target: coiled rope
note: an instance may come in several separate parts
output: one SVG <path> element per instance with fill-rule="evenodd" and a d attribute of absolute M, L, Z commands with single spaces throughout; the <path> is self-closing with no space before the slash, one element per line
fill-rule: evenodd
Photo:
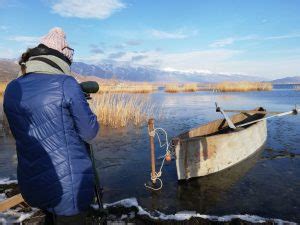
<path fill-rule="evenodd" d="M 171 149 L 170 151 L 170 146 L 173 147 L 171 144 L 168 139 L 168 135 L 165 129 L 161 128 L 154 128 L 153 132 L 148 129 L 149 136 L 153 137 L 157 136 L 159 143 L 159 147 L 161 148 L 165 147 L 165 154 L 158 158 L 163 158 L 162 161 L 161 165 L 158 171 L 153 175 L 151 172 L 151 175 L 150 175 L 152 183 L 156 183 L 157 179 L 160 183 L 160 184 L 158 188 L 155 188 L 148 185 L 146 183 L 144 184 L 146 188 L 156 191 L 160 190 L 163 186 L 163 182 L 161 178 L 162 174 L 162 170 L 164 166 L 165 162 L 167 156 L 171 156 L 172 154 Z M 163 143 L 160 136 L 159 131 L 160 131 L 164 134 L 165 140 L 165 142 Z"/>

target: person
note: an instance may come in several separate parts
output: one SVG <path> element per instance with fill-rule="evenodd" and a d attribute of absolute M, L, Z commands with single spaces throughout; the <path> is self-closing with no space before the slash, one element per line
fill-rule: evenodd
<path fill-rule="evenodd" d="M 85 216 L 94 198 L 94 174 L 86 143 L 92 140 L 97 134 L 99 127 L 96 116 L 92 112 L 78 83 L 71 75 L 70 68 L 73 58 L 74 50 L 68 45 L 64 31 L 60 28 L 53 28 L 42 39 L 38 46 L 27 50 L 20 59 L 21 71 L 19 77 L 9 83 L 5 91 L 3 104 L 10 128 L 15 139 L 18 160 L 17 173 L 19 188 L 24 199 L 30 206 L 42 209 L 46 214 L 46 224 L 85 224 Z"/>

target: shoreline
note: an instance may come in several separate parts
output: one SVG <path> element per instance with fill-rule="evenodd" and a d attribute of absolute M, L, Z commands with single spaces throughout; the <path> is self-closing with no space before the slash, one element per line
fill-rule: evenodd
<path fill-rule="evenodd" d="M 169 215 L 163 213 L 158 211 L 154 212 L 149 212 L 140 206 L 136 198 L 128 198 L 113 203 L 105 204 L 103 205 L 108 212 L 108 224 L 119 224 L 117 225 L 126 224 L 156 224 L 160 225 L 169 224 L 184 224 L 188 225 L 197 224 L 272 224 L 296 224 L 296 223 L 279 219 L 259 217 L 259 216 L 246 214 L 242 215 L 226 215 L 220 216 L 199 214 L 199 213 L 191 211 L 184 211 Z M 0 213 L 0 221 L 3 224 L 17 224 L 28 225 L 33 224 L 38 225 L 42 225 L 44 221 L 44 215 L 39 209 L 33 208 L 25 204 L 22 206 L 17 206 L 2 213 Z M 11 180 L 8 178 L 0 179 L 0 202 L 19 193 L 19 189 L 16 180 Z M 98 208 L 97 205 L 92 205 L 91 210 L 88 214 L 87 219 L 87 224 L 94 224 L 97 219 Z"/>

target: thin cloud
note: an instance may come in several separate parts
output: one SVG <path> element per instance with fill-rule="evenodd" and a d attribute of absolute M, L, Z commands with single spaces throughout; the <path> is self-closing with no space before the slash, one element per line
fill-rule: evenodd
<path fill-rule="evenodd" d="M 132 61 L 139 61 L 147 58 L 149 56 L 145 55 L 137 55 L 132 57 Z"/>
<path fill-rule="evenodd" d="M 218 40 L 210 44 L 210 47 L 216 48 L 220 47 L 224 47 L 230 45 L 231 45 L 236 42 L 241 41 L 253 40 L 257 40 L 258 38 L 257 36 L 253 35 L 247 35 L 249 36 L 237 37 L 231 37 L 223 39 Z"/>
<path fill-rule="evenodd" d="M 9 30 L 8 29 L 8 27 L 4 25 L 0 25 L 0 30 L 5 31 Z"/>
<path fill-rule="evenodd" d="M 169 32 L 171 31 L 165 31 L 156 29 L 147 30 L 149 31 L 147 32 L 153 37 L 157 39 L 185 39 L 189 37 L 197 34 L 197 31 L 195 30 L 191 32 L 180 30 Z"/>
<path fill-rule="evenodd" d="M 300 38 L 300 33 L 296 33 L 294 34 L 289 34 L 285 35 L 273 36 L 265 37 L 264 40 L 276 40 L 287 39 L 296 38 Z"/>
<path fill-rule="evenodd" d="M 126 55 L 126 52 L 116 52 L 118 53 L 113 53 L 109 54 L 108 58 L 111 59 L 116 59 L 120 58 L 125 55 Z"/>
<path fill-rule="evenodd" d="M 234 43 L 242 41 L 256 40 L 260 41 L 275 40 L 279 40 L 295 38 L 300 38 L 300 33 L 293 33 L 291 34 L 282 35 L 274 36 L 270 36 L 262 37 L 255 35 L 250 35 L 242 37 L 231 37 L 223 39 L 218 40 L 210 44 L 209 46 L 214 48 L 223 47 L 234 44 Z"/>
<path fill-rule="evenodd" d="M 125 42 L 126 45 L 133 46 L 137 46 L 142 44 L 142 42 L 138 40 L 129 40 Z"/>
<path fill-rule="evenodd" d="M 12 36 L 14 37 L 9 37 L 8 40 L 17 42 L 24 43 L 26 45 L 37 45 L 39 42 L 41 38 L 42 37 L 32 36 Z"/>
<path fill-rule="evenodd" d="M 90 51 L 91 53 L 100 54 L 104 53 L 104 52 L 101 48 L 94 44 L 91 44 L 90 47 Z"/>
<path fill-rule="evenodd" d="M 126 7 L 124 3 L 120 0 L 100 0 L 102 1 L 96 0 L 59 0 L 59 1 L 55 3 L 52 7 L 53 12 L 58 14 L 63 17 L 71 17 L 84 18 L 82 19 L 88 18 L 105 19 L 109 17 L 114 13 Z"/>

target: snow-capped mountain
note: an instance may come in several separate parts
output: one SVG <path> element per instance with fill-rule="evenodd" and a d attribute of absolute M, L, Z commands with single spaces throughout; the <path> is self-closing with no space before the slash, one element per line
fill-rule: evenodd
<path fill-rule="evenodd" d="M 129 65 L 118 65 L 108 64 L 90 65 L 85 63 L 79 62 L 74 62 L 72 66 L 72 70 L 77 73 L 87 76 L 92 75 L 102 78 L 115 78 L 120 80 L 133 81 L 163 82 L 211 82 L 234 81 L 261 81 L 266 80 L 259 77 L 249 76 L 237 74 L 221 74 L 212 73 L 208 71 L 180 71 L 168 69 L 163 70 L 145 66 L 134 67 Z"/>

